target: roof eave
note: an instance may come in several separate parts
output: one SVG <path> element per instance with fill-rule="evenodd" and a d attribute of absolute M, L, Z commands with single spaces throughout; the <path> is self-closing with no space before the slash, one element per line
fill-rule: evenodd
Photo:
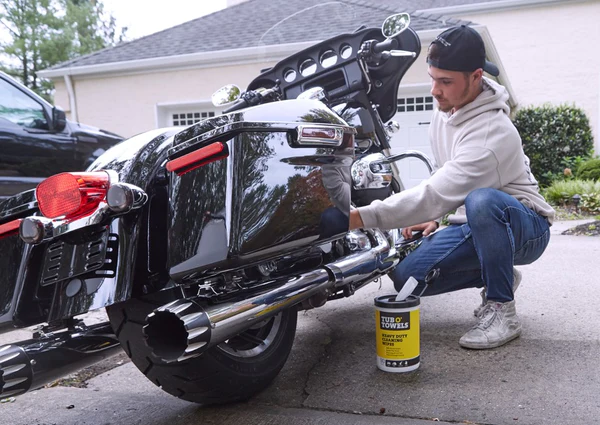
<path fill-rule="evenodd" d="M 532 7 L 543 5 L 548 5 L 564 3 L 579 3 L 588 1 L 590 0 L 499 0 L 494 2 L 482 3 L 476 3 L 463 5 L 434 8 L 417 10 L 416 12 L 426 14 L 440 14 L 446 16 L 452 16 L 469 14 L 486 13 L 497 11 L 514 9 Z"/>
<path fill-rule="evenodd" d="M 61 68 L 38 71 L 38 75 L 43 78 L 60 78 L 66 76 L 86 76 L 120 74 L 134 72 L 150 72 L 191 67 L 200 68 L 204 67 L 229 65 L 245 63 L 266 62 L 283 58 L 313 45 L 319 41 L 304 42 L 266 46 L 195 53 L 137 60 L 114 62 L 102 64 L 79 66 L 68 66 Z"/>

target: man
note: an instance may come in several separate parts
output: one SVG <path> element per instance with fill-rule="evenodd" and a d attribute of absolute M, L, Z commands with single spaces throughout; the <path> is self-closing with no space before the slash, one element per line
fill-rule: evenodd
<path fill-rule="evenodd" d="M 464 25 L 444 31 L 429 46 L 427 61 L 432 85 L 431 92 L 438 104 L 430 125 L 429 135 L 433 153 L 440 170 L 418 186 L 352 211 L 350 217 L 350 228 L 403 228 L 403 237 L 408 238 L 416 231 L 422 231 L 426 238 L 390 275 L 398 291 L 411 275 L 420 283 L 414 293 L 419 293 L 425 287 L 425 278 L 431 271 L 438 276 L 425 290 L 424 295 L 432 295 L 472 287 L 482 287 L 482 305 L 474 310 L 479 322 L 459 340 L 461 346 L 473 349 L 486 349 L 500 346 L 518 337 L 521 332 L 521 324 L 516 314 L 514 292 L 520 281 L 520 273 L 512 266 L 531 263 L 540 257 L 548 243 L 554 212 L 539 193 L 537 182 L 530 171 L 528 160 L 523 151 L 519 134 L 509 118 L 508 94 L 502 86 L 483 76 L 484 71 L 494 76 L 499 75 L 498 68 L 486 60 L 484 42 L 476 31 Z M 439 224 L 433 220 L 455 210 L 448 218 L 450 226 L 434 234 Z"/>

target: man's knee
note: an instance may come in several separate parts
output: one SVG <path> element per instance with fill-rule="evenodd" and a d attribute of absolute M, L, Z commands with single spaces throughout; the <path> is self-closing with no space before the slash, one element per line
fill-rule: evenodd
<path fill-rule="evenodd" d="M 486 220 L 497 212 L 498 208 L 499 194 L 498 190 L 490 188 L 480 188 L 482 189 L 477 189 L 469 193 L 465 200 L 466 215 L 470 226 L 476 225 L 478 221 Z"/>

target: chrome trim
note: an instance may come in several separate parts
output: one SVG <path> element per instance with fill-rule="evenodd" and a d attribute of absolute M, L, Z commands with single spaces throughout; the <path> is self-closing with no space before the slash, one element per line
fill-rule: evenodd
<path fill-rule="evenodd" d="M 300 145 L 312 146 L 316 144 L 319 145 L 325 145 L 339 147 L 343 143 L 344 128 L 339 126 L 332 125 L 316 124 L 312 124 L 308 125 L 298 125 L 296 129 L 297 131 L 297 143 Z M 311 128 L 327 130 L 335 130 L 335 139 L 302 136 L 302 131 L 306 128 Z"/>
<path fill-rule="evenodd" d="M 392 137 L 390 136 L 400 130 L 400 125 L 397 121 L 393 120 L 392 120 L 385 124 L 384 128 L 388 135 L 388 136 Z"/>
<path fill-rule="evenodd" d="M 351 168 L 351 173 L 355 190 L 386 188 L 391 184 L 393 177 L 392 169 L 375 170 L 373 166 L 374 165 L 386 164 L 386 157 L 380 153 L 374 153 L 366 156 L 354 162 Z"/>
<path fill-rule="evenodd" d="M 26 243 L 37 244 L 48 241 L 65 234 L 70 233 L 88 226 L 102 223 L 106 218 L 115 214 L 108 206 L 105 202 L 101 202 L 94 213 L 88 216 L 79 219 L 71 220 L 50 219 L 42 216 L 34 216 L 25 218 L 24 221 L 31 221 L 33 225 L 43 226 L 43 237 L 36 242 L 32 241 L 27 241 L 29 239 L 20 235 L 22 240 Z"/>
<path fill-rule="evenodd" d="M 146 203 L 148 199 L 148 195 L 143 190 L 136 186 L 125 183 L 117 183 L 110 186 L 106 195 L 106 201 L 109 207 L 114 213 L 121 214 L 129 212 L 134 209 L 138 209 Z M 111 195 L 111 190 L 122 190 L 125 197 L 125 201 L 124 204 L 118 205 L 110 205 Z"/>
<path fill-rule="evenodd" d="M 312 99 L 321 101 L 325 101 L 326 97 L 326 93 L 324 89 L 321 87 L 313 87 L 309 89 L 308 89 L 301 93 L 297 96 L 297 99 Z"/>
<path fill-rule="evenodd" d="M 350 255 L 325 266 L 329 270 L 334 274 L 342 277 L 342 281 L 335 285 L 339 287 L 354 283 L 364 282 L 387 272 L 399 262 L 396 256 L 395 245 L 390 243 L 380 229 L 375 229 L 367 231 L 377 243 L 372 249 Z"/>
<path fill-rule="evenodd" d="M 131 208 L 121 211 L 116 211 L 112 210 L 105 200 L 100 202 L 95 211 L 90 215 L 77 219 L 52 219 L 41 216 L 32 216 L 25 218 L 21 224 L 20 231 L 20 237 L 25 243 L 32 244 L 37 244 L 51 240 L 62 235 L 76 231 L 86 227 L 102 223 L 108 218 L 127 213 L 133 209 L 139 208 L 147 202 L 148 196 L 143 190 L 136 186 L 125 183 L 118 183 L 119 178 L 118 173 L 112 170 L 101 170 L 109 174 L 109 188 L 114 185 L 124 188 L 131 193 Z M 34 240 L 21 234 L 21 229 L 26 221 L 34 225 L 42 228 L 42 237 Z"/>
<path fill-rule="evenodd" d="M 435 169 L 433 162 L 427 155 L 419 151 L 414 151 L 406 151 L 402 153 L 389 156 L 379 162 L 389 164 L 406 158 L 413 157 L 419 159 L 425 163 L 428 168 L 430 174 L 433 174 Z"/>

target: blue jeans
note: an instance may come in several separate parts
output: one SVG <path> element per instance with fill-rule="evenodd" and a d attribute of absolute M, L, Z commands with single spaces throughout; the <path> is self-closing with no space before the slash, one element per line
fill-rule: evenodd
<path fill-rule="evenodd" d="M 419 247 L 408 255 L 389 275 L 393 279 L 396 290 L 400 290 L 408 278 L 412 276 L 417 279 L 419 284 L 413 293 L 418 294 L 425 289 L 424 295 L 432 295 L 449 292 L 466 288 L 487 286 L 487 299 L 499 302 L 513 301 L 513 265 L 530 264 L 539 258 L 547 246 L 550 236 L 548 220 L 522 204 L 513 197 L 499 190 L 486 188 L 473 191 L 466 197 L 465 204 L 468 224 L 451 225 L 425 238 Z M 434 269 L 439 269 L 439 275 L 429 285 L 425 285 L 425 276 Z"/>

